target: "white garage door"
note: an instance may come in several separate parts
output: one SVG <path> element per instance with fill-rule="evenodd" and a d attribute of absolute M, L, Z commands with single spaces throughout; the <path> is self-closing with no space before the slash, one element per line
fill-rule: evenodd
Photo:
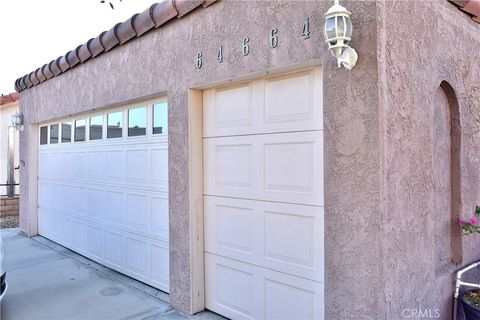
<path fill-rule="evenodd" d="M 157 100 L 75 117 L 40 125 L 38 200 L 38 225 L 40 234 L 94 260 L 167 292 L 169 288 L 168 174 L 167 104 L 165 100 Z"/>
<path fill-rule="evenodd" d="M 257 80 L 228 87 L 212 89 L 204 92 L 204 199 L 205 233 L 206 300 L 207 308 L 233 319 L 323 319 L 324 275 L 323 186 L 322 74 L 319 68 Z"/>

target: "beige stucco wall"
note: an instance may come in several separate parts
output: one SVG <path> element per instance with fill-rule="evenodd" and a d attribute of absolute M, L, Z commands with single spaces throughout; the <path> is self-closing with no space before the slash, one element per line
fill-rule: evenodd
<path fill-rule="evenodd" d="M 285 68 L 292 69 L 307 65 L 323 64 L 324 77 L 325 213 L 325 306 L 327 319 L 401 319 L 404 308 L 440 308 L 444 319 L 448 319 L 452 289 L 452 270 L 440 276 L 435 275 L 435 218 L 435 192 L 433 132 L 435 98 L 441 81 L 446 80 L 456 90 L 461 110 L 465 109 L 458 60 L 478 51 L 480 40 L 479 26 L 446 1 L 429 2 L 397 1 L 351 1 L 342 3 L 353 12 L 354 37 L 352 44 L 361 56 L 353 71 L 338 69 L 322 40 L 323 14 L 332 2 L 238 2 L 220 1 L 205 9 L 200 9 L 26 91 L 21 92 L 21 109 L 25 116 L 26 127 L 21 136 L 21 159 L 26 163 L 21 169 L 22 195 L 21 227 L 30 234 L 36 233 L 36 223 L 31 215 L 36 205 L 35 190 L 37 123 L 98 108 L 113 106 L 135 99 L 166 94 L 169 102 L 169 161 L 170 191 L 171 305 L 185 312 L 193 312 L 192 265 L 192 230 L 194 226 L 189 210 L 190 176 L 188 90 L 195 87 L 205 87 L 243 77 L 261 76 Z M 462 212 L 470 212 L 479 196 L 478 136 L 470 134 L 471 121 L 466 113 L 461 111 L 462 137 Z M 469 239 L 463 242 L 462 264 L 479 258 L 477 240 Z M 278 28 L 279 44 L 274 50 L 268 47 L 268 31 L 273 27 Z M 311 22 L 312 39 L 304 40 L 300 37 L 302 23 L 307 16 Z M 247 57 L 241 56 L 241 41 L 244 36 L 250 36 L 251 51 Z M 201 50 L 205 61 L 200 71 L 194 68 L 194 56 Z M 216 49 L 223 44 L 225 59 L 220 65 L 216 61 Z"/>
<path fill-rule="evenodd" d="M 10 124 L 11 115 L 19 110 L 19 101 L 17 101 L 5 104 L 0 106 L 0 184 L 5 184 L 7 180 L 7 162 L 8 140 L 8 128 Z M 15 129 L 14 134 L 14 165 L 16 168 L 19 164 L 19 133 Z M 18 183 L 19 181 L 19 170 L 15 170 L 15 182 Z M 0 187 L 0 193 L 2 194 L 6 192 L 5 187 Z"/>
<path fill-rule="evenodd" d="M 480 204 L 480 161 L 480 137 L 478 124 L 473 119 L 462 78 L 465 65 L 471 74 L 467 82 L 477 86 L 480 82 L 480 64 L 473 68 L 473 58 L 480 53 L 480 26 L 447 1 L 382 1 L 379 5 L 378 27 L 379 65 L 379 82 L 386 84 L 379 87 L 379 107 L 383 154 L 381 171 L 382 199 L 380 220 L 384 226 L 382 230 L 382 251 L 386 310 L 384 317 L 388 319 L 402 319 L 402 311 L 406 309 L 440 310 L 440 319 L 451 319 L 451 312 L 454 283 L 454 269 L 480 258 L 480 240 L 478 236 L 462 237 L 463 251 L 459 265 L 451 263 L 444 272 L 436 272 L 435 256 L 441 249 L 435 247 L 437 236 L 437 245 L 442 243 L 448 247 L 451 241 L 448 230 L 439 235 L 438 223 L 452 216 L 452 225 L 456 225 L 458 216 L 467 217 L 472 215 L 476 204 Z M 436 140 L 451 132 L 441 133 L 444 117 L 441 110 L 447 104 L 446 97 L 439 97 L 439 88 L 442 81 L 447 81 L 455 91 L 459 106 L 461 133 L 460 169 L 461 175 L 460 212 L 451 212 L 449 206 L 441 205 L 449 196 L 447 191 L 448 167 Z"/>

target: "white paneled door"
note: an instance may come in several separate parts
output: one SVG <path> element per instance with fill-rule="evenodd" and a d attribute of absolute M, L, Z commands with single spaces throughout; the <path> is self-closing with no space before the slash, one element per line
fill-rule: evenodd
<path fill-rule="evenodd" d="M 39 169 L 38 192 L 38 225 L 40 234 L 98 262 L 162 290 L 169 292 L 168 170 L 167 103 L 163 100 L 137 104 L 40 125 Z"/>
<path fill-rule="evenodd" d="M 206 90 L 203 97 L 204 202 L 206 295 L 207 308 L 233 319 L 322 319 L 324 315 L 324 256 L 323 163 L 322 72 L 320 67 L 303 71 L 246 82 L 238 85 Z"/>

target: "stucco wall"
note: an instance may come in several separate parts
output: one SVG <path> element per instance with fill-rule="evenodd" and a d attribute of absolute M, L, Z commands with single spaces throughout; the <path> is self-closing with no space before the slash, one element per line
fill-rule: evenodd
<path fill-rule="evenodd" d="M 442 158 L 438 159 L 434 139 L 438 133 L 439 122 L 444 121 L 435 108 L 443 106 L 438 104 L 438 90 L 442 81 L 447 81 L 454 89 L 459 102 L 461 133 L 461 185 L 460 216 L 469 217 L 480 200 L 480 172 L 479 168 L 480 138 L 466 99 L 462 76 L 465 63 L 480 53 L 480 25 L 473 22 L 468 16 L 446 1 L 383 1 L 377 5 L 380 13 L 378 17 L 379 69 L 379 81 L 385 86 L 379 86 L 381 129 L 383 140 L 382 201 L 383 247 L 385 282 L 386 319 L 403 319 L 402 314 L 406 309 L 439 310 L 441 319 L 450 319 L 454 284 L 454 269 L 480 258 L 480 237 L 463 237 L 463 256 L 459 265 L 450 264 L 448 272 L 435 274 L 435 236 L 442 238 L 437 243 L 450 244 L 449 233 L 439 234 L 435 227 L 437 219 L 445 220 L 445 215 L 459 214 L 448 210 L 435 210 L 435 198 L 443 192 L 445 197 L 449 195 L 436 182 L 436 173 L 443 172 L 444 180 L 448 178 Z M 469 67 L 471 74 L 469 81 L 472 85 L 480 83 L 480 69 L 477 63 L 477 69 Z"/>
<path fill-rule="evenodd" d="M 32 203 L 36 179 L 27 172 L 36 166 L 36 123 L 93 109 L 117 105 L 129 100 L 154 95 L 167 94 L 169 105 L 169 163 L 170 193 L 171 305 L 187 313 L 192 311 L 191 292 L 191 264 L 189 202 L 188 89 L 198 85 L 210 86 L 215 82 L 255 74 L 260 76 L 286 66 L 324 64 L 325 184 L 326 319 L 381 319 L 383 312 L 382 239 L 384 235 L 380 231 L 380 151 L 377 79 L 377 57 L 376 2 L 344 2 L 353 13 L 354 39 L 351 44 L 356 48 L 360 56 L 357 66 L 351 71 L 339 70 L 323 42 L 323 15 L 332 2 L 297 1 L 285 2 L 221 1 L 164 26 L 56 77 L 21 93 L 21 110 L 25 114 L 26 128 L 21 137 L 21 158 L 26 164 L 21 170 L 22 187 L 22 203 Z M 27 206 L 22 206 L 21 227 L 30 234 L 35 233 L 35 223 L 27 219 L 29 212 Z M 273 26 L 278 29 L 279 45 L 274 50 L 268 47 L 268 32 Z M 303 40 L 300 35 L 305 17 L 310 17 L 312 35 L 309 40 Z M 247 57 L 241 56 L 241 41 L 244 36 L 250 36 L 251 51 Z M 194 69 L 194 56 L 199 51 L 203 51 L 204 63 L 200 70 Z M 221 64 L 216 63 L 216 49 L 222 44 L 225 57 Z"/>

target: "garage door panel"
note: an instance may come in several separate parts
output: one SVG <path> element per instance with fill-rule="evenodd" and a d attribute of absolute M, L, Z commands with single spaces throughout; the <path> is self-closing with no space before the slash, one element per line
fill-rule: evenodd
<path fill-rule="evenodd" d="M 235 260 L 229 259 L 205 253 L 206 273 L 206 285 L 208 289 L 206 293 L 206 307 L 233 319 L 323 319 L 323 284 L 298 277 L 292 276 L 268 269 L 258 267 Z"/>
<path fill-rule="evenodd" d="M 148 261 L 150 260 L 148 244 L 147 242 L 138 238 L 126 237 L 126 266 L 131 272 L 136 273 L 141 277 L 146 278 L 148 277 Z"/>
<path fill-rule="evenodd" d="M 108 231 L 104 231 L 105 247 L 105 260 L 120 267 L 124 262 L 124 254 L 125 250 L 124 237 L 122 234 L 116 232 Z"/>
<path fill-rule="evenodd" d="M 71 178 L 73 173 L 72 166 L 73 168 L 73 163 L 72 165 L 73 160 L 73 156 L 71 152 L 66 152 L 61 154 L 60 164 L 59 169 L 60 167 L 61 176 L 63 179 L 66 178 Z M 42 161 L 41 159 L 40 162 Z"/>
<path fill-rule="evenodd" d="M 243 83 L 230 87 L 208 90 L 204 94 L 204 108 L 205 130 L 206 135 L 216 129 L 222 132 L 228 132 L 236 128 L 244 128 L 252 125 L 252 83 Z"/>
<path fill-rule="evenodd" d="M 54 178 L 58 177 L 58 170 L 60 161 L 59 160 L 59 154 L 57 153 L 51 153 L 48 158 L 49 165 L 48 168 L 49 169 L 48 176 L 52 178 Z"/>
<path fill-rule="evenodd" d="M 255 213 L 254 207 L 251 205 L 251 202 L 234 199 L 206 196 L 204 199 L 204 210 L 205 250 L 212 253 L 228 255 L 228 252 L 238 252 L 242 255 L 248 255 L 253 256 L 258 254 L 255 250 L 254 244 L 262 239 L 257 238 L 258 233 L 256 231 L 259 220 Z"/>
<path fill-rule="evenodd" d="M 292 75 L 288 75 L 270 78 L 265 79 L 265 123 L 270 124 L 280 122 L 287 122 L 291 125 L 298 121 L 307 121 L 311 119 L 315 119 L 315 111 L 314 90 L 315 80 L 313 71 L 305 71 L 307 72 L 296 73 Z"/>
<path fill-rule="evenodd" d="M 39 179 L 48 178 L 49 161 L 48 156 L 49 158 L 49 154 L 47 153 L 43 153 L 39 155 L 39 162 L 38 173 Z"/>
<path fill-rule="evenodd" d="M 71 188 L 72 196 L 72 208 L 74 212 L 81 215 L 85 215 L 87 214 L 88 204 L 88 189 L 76 186 Z"/>
<path fill-rule="evenodd" d="M 101 151 L 91 151 L 93 152 L 88 152 L 88 174 L 89 178 L 97 180 L 103 180 L 105 171 L 105 152 Z"/>
<path fill-rule="evenodd" d="M 168 243 L 169 235 L 169 217 L 168 202 L 168 198 L 152 197 L 151 200 L 152 205 L 151 208 L 151 228 L 153 233 L 158 234 L 160 239 Z"/>
<path fill-rule="evenodd" d="M 87 225 L 84 223 L 77 221 L 72 221 L 72 239 L 71 243 L 73 248 L 74 248 L 80 252 L 84 252 L 86 251 L 87 241 Z"/>
<path fill-rule="evenodd" d="M 108 150 L 110 151 L 106 151 L 106 163 L 108 163 L 106 170 L 106 178 L 109 180 L 123 180 L 125 175 L 125 160 L 124 151 L 112 150 Z"/>
<path fill-rule="evenodd" d="M 265 191 L 274 192 L 315 193 L 315 167 L 317 163 L 315 155 L 315 142 L 305 141 L 307 142 L 298 142 L 264 143 L 264 185 Z"/>
<path fill-rule="evenodd" d="M 106 220 L 119 224 L 123 224 L 124 216 L 124 212 L 126 207 L 125 202 L 125 194 L 121 192 L 106 191 L 106 202 L 108 205 L 105 212 L 106 216 Z"/>
<path fill-rule="evenodd" d="M 135 183 L 146 184 L 147 176 L 149 154 L 148 150 L 144 149 L 145 150 L 126 150 L 126 175 L 127 181 L 131 183 Z"/>
<path fill-rule="evenodd" d="M 152 244 L 151 247 L 151 261 L 152 279 L 160 286 L 164 288 L 169 286 L 169 250 L 168 245 Z"/>
<path fill-rule="evenodd" d="M 282 263 L 299 265 L 298 266 L 315 268 L 316 230 L 315 217 L 302 215 L 298 214 L 297 209 L 291 212 L 284 210 L 273 211 L 274 207 L 269 210 L 264 210 L 264 228 L 263 232 L 265 241 L 264 250 L 265 259 Z"/>
<path fill-rule="evenodd" d="M 102 219 L 102 215 L 104 214 L 105 210 L 106 203 L 105 200 L 106 196 L 105 195 L 105 191 L 101 189 L 88 189 L 88 215 L 93 218 L 100 219 Z"/>
<path fill-rule="evenodd" d="M 78 178 L 82 179 L 88 177 L 89 170 L 88 163 L 88 154 L 85 152 L 75 152 L 72 154 L 73 158 L 73 162 L 72 171 L 73 177 L 78 179 Z"/>
<path fill-rule="evenodd" d="M 242 261 L 265 268 L 274 269 L 282 272 L 323 282 L 324 272 L 322 260 L 324 249 L 323 240 L 324 216 L 322 207 L 280 203 L 219 197 L 205 196 L 204 201 L 204 209 L 205 251 L 214 254 Z"/>
<path fill-rule="evenodd" d="M 205 194 L 230 197 L 318 205 L 323 205 L 323 144 L 321 131 L 306 132 L 214 138 L 204 139 L 204 190 Z"/>
<path fill-rule="evenodd" d="M 60 206 L 60 203 L 59 205 L 60 200 L 59 198 L 54 196 L 50 196 L 49 198 L 48 207 L 49 207 L 55 210 L 58 210 Z M 59 184 L 55 183 L 50 183 L 52 184 L 49 184 L 48 192 L 53 195 L 55 195 L 59 194 L 61 187 Z"/>
<path fill-rule="evenodd" d="M 145 136 L 126 137 L 128 108 L 108 110 L 102 114 L 105 121 L 108 114 L 114 112 L 123 112 L 124 126 L 124 136 L 114 139 L 106 138 L 90 141 L 76 142 L 64 142 L 39 146 L 39 180 L 38 184 L 39 226 L 40 234 L 107 266 L 167 292 L 169 287 L 168 172 L 168 136 L 164 133 L 155 135 L 150 127 Z M 151 126 L 153 121 L 153 103 L 148 105 L 145 122 Z M 57 120 L 54 124 L 76 121 L 76 119 Z M 79 120 L 97 116 L 98 112 L 91 115 L 82 115 Z M 41 126 L 50 127 L 50 123 Z"/>
<path fill-rule="evenodd" d="M 48 207 L 49 205 L 49 198 L 50 194 L 49 189 L 49 184 L 46 182 L 39 182 L 38 189 L 38 202 L 40 207 Z"/>
<path fill-rule="evenodd" d="M 210 289 L 206 291 L 206 308 L 215 310 L 225 316 L 236 319 L 255 319 L 260 311 L 255 301 L 254 292 L 258 290 L 259 280 L 252 265 L 243 265 L 236 261 L 232 261 L 208 254 L 205 254 L 206 275 L 205 276 L 206 286 Z"/>
<path fill-rule="evenodd" d="M 203 102 L 204 227 L 205 243 L 206 307 L 233 319 L 323 319 L 324 246 L 323 147 L 323 125 L 322 68 L 316 68 L 251 81 L 204 91 Z"/>
<path fill-rule="evenodd" d="M 250 134 L 260 134 L 282 132 L 313 130 L 319 130 L 323 128 L 322 90 L 318 90 L 322 85 L 322 73 L 321 68 L 314 70 L 303 71 L 280 76 L 270 77 L 232 86 L 211 89 L 204 91 L 204 137 L 215 137 Z"/>
<path fill-rule="evenodd" d="M 242 143 L 228 142 L 218 144 L 212 143 L 212 146 L 206 147 L 215 149 L 212 153 L 213 159 L 207 158 L 206 164 L 208 169 L 207 173 L 207 179 L 212 181 L 213 186 L 219 186 L 227 189 L 231 188 L 236 189 L 249 190 L 253 191 L 254 183 L 253 160 L 253 155 L 255 152 L 253 144 L 246 141 Z M 211 172 L 216 174 L 212 177 L 208 177 Z"/>
<path fill-rule="evenodd" d="M 130 227 L 141 230 L 149 229 L 150 217 L 150 212 L 151 212 L 149 200 L 145 195 L 128 193 L 126 195 L 127 205 L 125 217 L 126 224 Z"/>
<path fill-rule="evenodd" d="M 72 198 L 70 197 L 61 197 L 60 199 L 61 205 L 60 210 L 63 211 L 70 211 L 70 210 L 72 203 Z M 64 195 L 72 194 L 71 191 L 71 186 L 69 185 L 62 184 L 61 189 L 61 194 Z M 42 188 L 40 186 L 39 188 L 39 193 Z M 39 207 L 43 205 L 39 203 Z M 42 207 L 46 207 L 48 206 L 44 206 Z"/>
<path fill-rule="evenodd" d="M 264 281 L 265 299 L 265 319 L 283 319 L 287 320 L 296 319 L 323 319 L 323 315 L 321 309 L 323 305 L 323 285 L 303 279 L 290 277 L 279 273 L 269 272 L 265 277 Z"/>
<path fill-rule="evenodd" d="M 89 225 L 87 229 L 87 252 L 96 259 L 99 260 L 103 260 L 104 245 L 104 241 L 103 237 L 104 233 L 102 229 Z"/>
<path fill-rule="evenodd" d="M 152 182 L 152 184 L 158 186 L 163 190 L 168 191 L 168 168 L 162 164 L 168 163 L 168 152 L 166 144 L 163 148 L 153 148 L 151 151 L 151 166 L 150 170 Z"/>

